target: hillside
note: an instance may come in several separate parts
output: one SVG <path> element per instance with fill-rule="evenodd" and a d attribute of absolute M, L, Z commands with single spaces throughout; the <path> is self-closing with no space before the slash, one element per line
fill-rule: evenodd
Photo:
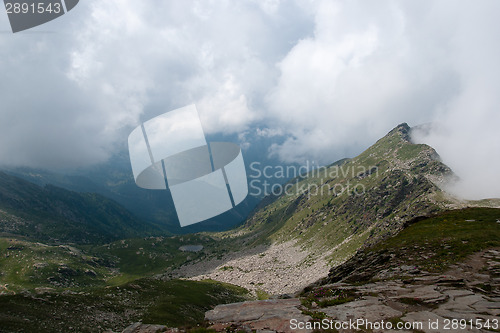
<path fill-rule="evenodd" d="M 221 305 L 206 313 L 206 317 L 217 331 L 223 331 L 227 327 L 234 329 L 264 329 L 270 332 L 293 332 L 300 324 L 305 332 L 319 331 L 336 332 L 376 332 L 380 331 L 429 332 L 499 332 L 500 326 L 500 209 L 482 208 L 470 208 L 444 212 L 415 222 L 396 235 L 361 251 L 345 263 L 332 269 L 327 277 L 306 288 L 295 298 Z M 354 322 L 353 326 L 338 326 L 350 320 Z"/>
<path fill-rule="evenodd" d="M 72 192 L 64 189 L 49 185 L 42 187 L 13 176 L 0 172 L 0 232 L 6 235 L 16 235 L 39 241 L 50 242 L 87 244 L 92 243 L 102 243 L 124 238 L 139 237 L 147 235 L 166 233 L 158 227 L 147 223 L 139 219 L 117 203 L 97 194 Z"/>
<path fill-rule="evenodd" d="M 206 317 L 216 325 L 233 320 L 236 330 L 240 313 L 246 313 L 264 328 L 270 325 L 262 311 L 278 316 L 284 313 L 308 320 L 332 317 L 339 311 L 334 306 L 346 304 L 342 311 L 351 311 L 349 303 L 356 305 L 352 311 L 363 311 L 363 304 L 373 305 L 375 292 L 390 305 L 410 306 L 406 311 L 385 308 L 393 321 L 401 321 L 406 313 L 425 311 L 434 305 L 404 303 L 409 297 L 394 301 L 391 295 L 369 290 L 379 280 L 383 280 L 377 288 L 406 287 L 407 276 L 418 273 L 431 284 L 439 285 L 442 274 L 456 266 L 463 276 L 471 256 L 479 256 L 491 276 L 480 281 L 476 287 L 488 293 L 497 290 L 495 265 L 495 252 L 498 247 L 499 210 L 491 208 L 458 209 L 468 206 L 496 206 L 496 201 L 465 202 L 450 196 L 440 188 L 453 174 L 430 146 L 412 144 L 408 125 L 402 123 L 357 157 L 336 162 L 327 167 L 293 179 L 285 185 L 291 190 L 282 195 L 267 197 L 241 226 L 226 232 L 160 236 L 158 229 L 137 219 L 115 202 L 94 194 L 77 193 L 52 186 L 40 186 L 0 173 L 0 214 L 3 236 L 0 240 L 0 325 L 7 331 L 18 331 L 30 323 L 39 323 L 40 332 L 62 331 L 77 327 L 84 331 L 121 330 L 135 321 L 172 326 L 204 325 L 203 314 L 218 304 L 254 299 L 273 299 L 266 302 L 240 304 L 217 307 Z M 416 290 L 424 286 L 419 280 L 409 286 Z M 80 313 L 73 319 L 65 319 L 72 312 Z M 481 274 L 481 267 L 476 267 L 474 273 Z M 366 288 L 357 288 L 358 283 L 366 284 Z M 338 286 L 350 284 L 345 290 Z M 476 285 L 477 279 L 466 285 Z M 44 311 L 36 310 L 43 305 Z"/>
<path fill-rule="evenodd" d="M 70 291 L 59 293 L 49 289 L 35 292 L 26 291 L 22 293 L 4 295 L 0 296 L 0 332 L 41 332 L 45 333 L 62 332 L 102 332 L 110 330 L 120 332 L 132 323 L 139 321 L 164 324 L 171 326 L 186 327 L 196 327 L 204 322 L 204 312 L 219 304 L 242 301 L 247 297 L 244 289 L 211 281 L 200 282 L 176 280 L 163 281 L 150 279 L 139 279 L 133 282 L 114 287 L 91 289 L 78 292 Z"/>
<path fill-rule="evenodd" d="M 220 239 L 233 244 L 232 249 L 243 249 L 235 253 L 229 253 L 225 257 L 188 265 L 179 272 L 179 276 L 189 276 L 195 279 L 209 278 L 243 286 L 258 293 L 266 292 L 272 294 L 293 293 L 328 273 L 328 266 L 341 264 L 359 249 L 396 234 L 410 221 L 446 210 L 470 206 L 499 204 L 493 201 L 466 202 L 450 196 L 439 187 L 455 176 L 450 168 L 441 162 L 436 151 L 428 145 L 411 143 L 411 127 L 402 123 L 357 157 L 340 161 L 292 180 L 287 185 L 289 190 L 280 196 L 268 197 L 248 219 L 239 228 L 217 235 Z"/>
<path fill-rule="evenodd" d="M 401 124 L 357 157 L 311 172 L 297 182 L 291 195 L 284 195 L 271 204 L 258 211 L 247 221 L 242 229 L 245 233 L 254 232 L 273 241 L 285 241 L 298 238 L 301 244 L 315 244 L 315 247 L 332 247 L 351 236 L 350 241 L 342 246 L 344 248 L 362 243 L 369 238 L 373 239 L 393 234 L 399 230 L 404 222 L 416 217 L 430 214 L 452 206 L 438 185 L 452 175 L 452 171 L 440 161 L 437 153 L 430 146 L 410 143 L 410 127 L 406 124 Z M 336 256 L 343 251 L 339 247 Z"/>
<path fill-rule="evenodd" d="M 169 232 L 177 234 L 184 234 L 202 231 L 217 231 L 226 230 L 243 221 L 259 200 L 250 195 L 234 209 L 206 221 L 182 228 L 179 224 L 170 192 L 144 189 L 137 186 L 133 178 L 128 151 L 121 151 L 104 163 L 79 170 L 70 170 L 65 173 L 24 167 L 8 168 L 4 172 L 43 187 L 47 185 L 51 185 L 71 191 L 81 193 L 94 193 L 112 200 L 118 203 L 141 220 L 147 221 Z"/>

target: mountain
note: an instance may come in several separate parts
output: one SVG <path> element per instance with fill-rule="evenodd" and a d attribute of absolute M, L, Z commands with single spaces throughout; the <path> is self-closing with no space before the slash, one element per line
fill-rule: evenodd
<path fill-rule="evenodd" d="M 464 201 L 451 196 L 442 189 L 443 185 L 456 178 L 451 169 L 443 163 L 435 150 L 429 145 L 411 143 L 411 128 L 405 123 L 395 128 L 357 157 L 350 159 L 345 159 L 296 178 L 287 184 L 289 191 L 256 210 L 238 230 L 238 234 L 253 234 L 260 242 L 264 236 L 268 241 L 282 241 L 295 240 L 304 245 L 331 248 L 343 243 L 333 254 L 338 258 L 344 248 L 355 247 L 367 241 L 371 242 L 392 235 L 400 230 L 406 222 L 444 210 L 464 207 L 470 205 L 489 205 L 487 201 L 478 202 Z"/>
<path fill-rule="evenodd" d="M 244 233 L 259 234 L 255 238 L 260 239 L 264 236 L 270 241 L 281 241 L 296 240 L 301 244 L 307 244 L 311 246 L 332 248 L 344 242 L 333 255 L 338 258 L 343 249 L 357 247 L 368 239 L 373 240 L 393 234 L 399 230 L 405 222 L 417 217 L 431 214 L 454 206 L 454 202 L 438 186 L 453 175 L 452 170 L 440 161 L 439 156 L 434 149 L 426 145 L 412 143 L 410 137 L 411 128 L 406 124 L 401 124 L 357 157 L 343 160 L 313 171 L 291 181 L 288 185 L 289 191 L 255 212 L 239 230 Z"/>
<path fill-rule="evenodd" d="M 204 324 L 204 313 L 218 304 L 245 301 L 247 294 L 244 289 L 211 281 L 200 282 L 177 280 L 164 281 L 153 279 L 139 279 L 133 282 L 106 288 L 94 288 L 77 292 L 69 290 L 65 292 L 57 292 L 52 289 L 40 289 L 35 292 L 26 291 L 16 294 L 0 295 L 0 332 L 38 332 L 42 333 L 67 332 L 120 332 L 134 322 L 160 323 L 189 329 Z M 149 330 L 145 331 L 128 330 L 127 332 L 165 332 L 165 330 L 153 330 L 154 325 L 150 325 Z"/>
<path fill-rule="evenodd" d="M 276 299 L 219 305 L 212 310 L 206 312 L 205 317 L 215 331 L 235 330 L 258 330 L 264 328 L 269 332 L 293 332 L 302 327 L 303 331 L 346 332 L 390 332 L 394 331 L 417 332 L 497 332 L 499 328 L 500 264 L 500 209 L 486 208 L 470 208 L 443 212 L 412 223 L 396 235 L 364 249 L 343 264 L 332 268 L 328 276 L 286 299 Z"/>
<path fill-rule="evenodd" d="M 93 194 L 76 193 L 51 186 L 40 186 L 0 173 L 0 215 L 2 230 L 11 234 L 0 239 L 0 323 L 8 331 L 18 331 L 25 327 L 32 329 L 24 320 L 37 324 L 41 332 L 64 331 L 82 327 L 81 331 L 121 330 L 134 321 L 171 326 L 204 325 L 203 315 L 219 329 L 224 329 L 223 323 L 234 323 L 233 329 L 243 328 L 234 319 L 243 318 L 243 326 L 280 331 L 277 326 L 290 323 L 290 317 L 283 321 L 282 315 L 311 321 L 354 313 L 358 316 L 386 311 L 389 320 L 395 323 L 427 314 L 440 315 L 447 310 L 444 300 L 468 295 L 482 302 L 497 293 L 499 210 L 490 208 L 462 208 L 472 206 L 500 206 L 498 201 L 490 200 L 471 202 L 452 197 L 441 189 L 455 176 L 430 146 L 411 143 L 411 127 L 402 123 L 357 157 L 342 160 L 295 178 L 282 186 L 287 190 L 264 199 L 245 222 L 233 230 L 161 237 L 143 237 L 156 232 L 156 227 L 146 224 L 145 230 L 133 229 L 142 222 L 123 210 L 117 203 Z M 416 290 L 420 298 L 429 291 L 427 282 L 432 285 L 434 298 L 414 300 L 404 289 Z M 482 303 L 485 307 L 474 310 L 474 314 L 485 316 L 495 312 L 494 304 Z M 217 304 L 259 298 L 271 301 L 211 307 Z M 62 240 L 75 241 L 77 231 L 86 236 L 76 244 L 61 244 Z M 487 265 L 488 278 L 481 267 L 473 265 L 476 257 Z M 155 328 L 135 323 L 127 332 Z M 389 290 L 393 287 L 404 296 L 395 300 Z M 452 281 L 440 276 L 454 269 Z M 474 279 L 468 281 L 467 270 L 473 266 Z M 103 244 L 88 244 L 91 238 L 102 240 Z M 80 314 L 74 319 L 70 316 L 72 312 Z M 247 292 L 226 283 L 245 288 Z M 449 286 L 456 288 L 446 294 Z"/>
<path fill-rule="evenodd" d="M 105 163 L 77 170 L 62 172 L 50 171 L 25 167 L 10 168 L 4 169 L 6 173 L 26 180 L 40 186 L 51 185 L 80 193 L 95 193 L 115 201 L 141 219 L 156 225 L 160 228 L 176 234 L 183 234 L 204 231 L 217 231 L 226 230 L 242 222 L 258 202 L 257 198 L 249 196 L 235 208 L 225 213 L 202 222 L 184 228 L 180 227 L 171 195 L 168 190 L 149 190 L 138 187 L 133 179 L 128 152 L 123 151 L 116 154 Z"/>
<path fill-rule="evenodd" d="M 446 210 L 474 206 L 500 206 L 498 202 L 485 200 L 477 202 L 463 201 L 446 193 L 441 187 L 455 178 L 451 169 L 441 162 L 438 153 L 429 145 L 411 143 L 411 128 L 406 124 L 400 124 L 357 157 L 342 160 L 302 175 L 285 184 L 282 194 L 266 198 L 239 228 L 213 236 L 228 244 L 228 249 L 239 249 L 220 258 L 201 262 L 184 268 L 179 274 L 197 279 L 207 278 L 239 285 L 258 293 L 280 294 L 293 293 L 328 273 L 328 268 L 339 264 L 351 257 L 361 248 L 371 245 L 396 234 L 411 222 Z"/>
<path fill-rule="evenodd" d="M 23 236 L 37 241 L 66 242 L 83 244 L 108 242 L 113 240 L 165 233 L 165 231 L 154 225 L 146 223 L 138 218 L 114 201 L 97 194 L 87 193 L 78 193 L 50 185 L 42 187 L 16 177 L 0 172 L 0 233 Z"/>

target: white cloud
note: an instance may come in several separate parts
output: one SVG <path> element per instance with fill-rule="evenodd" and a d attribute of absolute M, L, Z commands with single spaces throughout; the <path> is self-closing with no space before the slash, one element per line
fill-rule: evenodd
<path fill-rule="evenodd" d="M 312 160 L 327 163 L 339 158 L 356 155 L 397 124 L 407 121 L 411 125 L 434 121 L 441 121 L 447 133 L 435 130 L 419 139 L 435 146 L 444 159 L 464 180 L 474 196 L 500 196 L 494 185 L 500 138 L 497 130 L 500 80 L 500 46 L 495 14 L 499 12 L 500 2 L 487 0 L 472 4 L 452 1 L 303 1 L 175 1 L 89 0 L 81 3 L 68 14 L 38 29 L 55 33 L 2 34 L 0 38 L 0 95 L 2 102 L 0 110 L 0 159 L 2 163 L 49 167 L 60 166 L 82 166 L 104 160 L 124 142 L 129 131 L 140 120 L 196 102 L 206 131 L 210 133 L 256 133 L 256 140 L 266 137 L 279 143 L 271 146 L 269 153 L 289 162 Z M 7 18 L 0 15 L 0 25 L 8 31 Z"/>
<path fill-rule="evenodd" d="M 2 119 L 9 119 L 0 123 L 0 164 L 25 165 L 40 167 L 78 167 L 102 161 L 126 141 L 127 131 L 136 126 L 139 121 L 191 103 L 197 103 L 207 132 L 235 133 L 246 128 L 259 117 L 262 107 L 262 96 L 272 85 L 277 72 L 274 63 L 288 51 L 290 41 L 301 37 L 300 19 L 296 28 L 288 28 L 296 16 L 302 15 L 293 9 L 294 4 L 284 6 L 270 1 L 264 6 L 254 2 L 153 1 L 111 0 L 103 1 L 84 1 L 62 18 L 25 33 L 2 35 L 0 52 Z M 282 7 L 294 13 L 275 23 L 273 17 L 279 16 Z M 8 29 L 8 21 L 2 17 L 1 25 Z"/>
<path fill-rule="evenodd" d="M 492 41 L 500 40 L 500 31 L 494 29 L 496 18 L 494 13 L 500 11 L 500 4 L 496 2 L 486 2 L 487 6 L 474 6 L 466 3 L 457 14 L 456 31 L 451 40 L 453 51 L 448 58 L 455 70 L 461 85 L 460 93 L 440 109 L 433 119 L 439 124 L 427 132 L 417 132 L 414 139 L 434 146 L 447 164 L 451 166 L 461 180 L 450 187 L 451 191 L 465 198 L 474 199 L 489 197 L 500 197 L 500 177 L 497 169 L 500 164 L 500 115 L 499 111 L 500 99 L 498 92 L 500 85 L 500 67 L 497 60 L 500 56 L 500 45 Z"/>
<path fill-rule="evenodd" d="M 500 192 L 497 171 L 500 147 L 499 114 L 500 96 L 496 92 L 500 87 L 500 67 L 496 59 L 500 58 L 500 31 L 495 28 L 495 17 L 500 5 L 493 1 L 471 4 L 447 1 L 433 2 L 426 1 L 415 3 L 389 1 L 375 2 L 320 1 L 316 3 L 315 35 L 300 41 L 278 65 L 281 73 L 278 84 L 268 97 L 272 117 L 277 123 L 285 124 L 289 138 L 282 143 L 271 146 L 271 153 L 286 161 L 302 161 L 312 159 L 327 163 L 341 157 L 356 155 L 398 123 L 405 122 L 415 125 L 427 122 L 442 122 L 445 132 L 434 129 L 425 137 L 420 135 L 419 140 L 434 145 L 445 161 L 464 180 L 453 189 L 468 197 L 500 197 Z"/>
<path fill-rule="evenodd" d="M 428 120 L 436 106 L 448 99 L 456 84 L 450 81 L 452 74 L 446 59 L 434 58 L 435 49 L 426 50 L 424 40 L 411 37 L 414 28 L 406 17 L 411 14 L 397 2 L 387 1 L 375 3 L 359 2 L 334 2 L 327 1 L 316 3 L 316 27 L 314 36 L 300 41 L 278 65 L 281 72 L 279 82 L 268 98 L 273 116 L 286 124 L 291 137 L 281 145 L 273 146 L 273 152 L 285 160 L 300 160 L 311 158 L 327 163 L 348 153 L 352 155 L 359 152 L 392 127 L 404 121 L 416 123 Z M 442 89 L 448 83 L 450 88 Z"/>
<path fill-rule="evenodd" d="M 282 136 L 284 133 L 282 129 L 280 128 L 269 128 L 265 127 L 267 128 L 256 128 L 256 135 L 261 137 L 268 138 L 274 137 L 277 136 Z"/>

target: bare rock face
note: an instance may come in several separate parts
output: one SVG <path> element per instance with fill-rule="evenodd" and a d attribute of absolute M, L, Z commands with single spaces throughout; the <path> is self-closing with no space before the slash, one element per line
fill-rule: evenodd
<path fill-rule="evenodd" d="M 373 263 L 374 269 L 367 275 L 376 279 L 357 283 L 350 278 L 360 276 L 355 265 L 347 265 L 337 271 L 334 279 L 324 280 L 322 285 L 312 285 L 301 294 L 300 298 L 247 302 L 221 305 L 206 313 L 205 317 L 216 331 L 237 330 L 264 332 L 312 332 L 315 324 L 320 325 L 324 320 L 328 323 L 347 323 L 362 320 L 368 323 L 355 329 L 349 326 L 336 328 L 338 332 L 462 332 L 488 332 L 500 325 L 500 251 L 495 248 L 473 254 L 464 262 L 454 265 L 446 272 L 438 274 L 417 270 L 410 266 L 384 273 L 385 278 L 379 278 L 382 274 L 373 274 L 376 270 L 382 271 L 387 262 L 364 257 L 358 264 L 367 259 Z M 368 330 L 366 325 L 383 322 L 387 323 L 385 328 Z M 304 324 L 302 331 L 292 324 L 299 322 Z M 402 329 L 397 329 L 398 325 L 407 325 Z M 388 330 L 388 323 L 395 326 Z M 342 280 L 342 274 L 347 274 Z"/>
<path fill-rule="evenodd" d="M 302 322 L 307 322 L 312 319 L 309 315 L 304 315 L 299 308 L 301 304 L 299 299 L 294 298 L 290 299 L 279 299 L 267 300 L 220 305 L 205 314 L 205 319 L 211 323 L 213 328 L 220 332 L 230 327 L 251 331 L 284 332 L 310 332 L 311 330 L 304 329 L 292 330 L 289 323 L 293 319 Z"/>

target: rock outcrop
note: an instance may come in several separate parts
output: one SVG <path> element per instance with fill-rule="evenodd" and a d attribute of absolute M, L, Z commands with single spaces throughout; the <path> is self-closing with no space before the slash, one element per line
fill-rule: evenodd
<path fill-rule="evenodd" d="M 304 324 L 302 332 L 311 332 L 315 328 L 325 329 L 327 324 L 341 332 L 488 332 L 500 329 L 500 249 L 490 249 L 473 255 L 463 262 L 455 265 L 442 274 L 435 274 L 406 267 L 387 273 L 383 260 L 374 264 L 374 270 L 378 270 L 371 282 L 360 284 L 337 282 L 311 287 L 298 298 L 292 299 L 249 302 L 221 305 L 206 313 L 206 318 L 218 332 L 228 328 L 262 332 L 299 332 L 295 328 L 299 322 Z M 363 320 L 364 324 L 353 329 L 334 326 Z M 355 269 L 341 280 L 347 280 L 357 274 Z M 379 328 L 383 321 L 385 326 Z"/>
<path fill-rule="evenodd" d="M 309 330 L 292 330 L 290 327 L 290 321 L 294 319 L 299 321 L 306 322 L 312 319 L 310 316 L 303 314 L 300 309 L 301 303 L 299 299 L 283 299 L 267 300 L 220 305 L 205 314 L 205 319 L 212 323 L 211 328 L 221 331 L 228 329 L 240 329 L 251 332 L 254 331 L 285 332 L 306 332 Z"/>

